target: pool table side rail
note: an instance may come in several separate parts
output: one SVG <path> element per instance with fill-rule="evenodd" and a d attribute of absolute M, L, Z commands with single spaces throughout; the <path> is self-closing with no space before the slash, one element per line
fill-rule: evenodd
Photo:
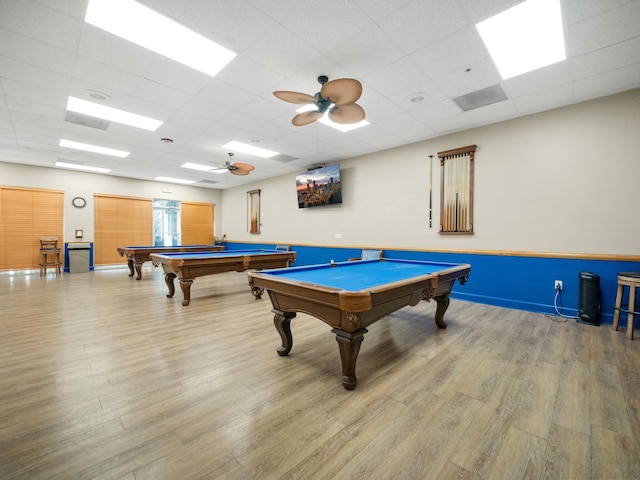
<path fill-rule="evenodd" d="M 463 285 L 467 280 L 470 270 L 470 264 L 445 264 L 452 267 L 433 273 L 413 277 L 358 291 L 349 291 L 334 287 L 286 278 L 287 272 L 299 269 L 312 269 L 327 268 L 326 265 L 313 265 L 309 267 L 292 267 L 286 270 L 249 272 L 249 283 L 268 289 L 277 290 L 279 285 L 287 285 L 291 288 L 300 289 L 301 293 L 312 290 L 320 295 L 326 295 L 330 296 L 339 295 L 346 299 L 351 298 L 355 300 L 364 295 L 369 296 L 373 294 L 380 296 L 389 291 L 397 292 L 404 285 L 410 285 L 412 289 L 418 282 L 424 282 L 425 287 L 429 286 L 436 290 L 439 284 L 458 279 Z M 385 261 L 383 260 L 372 260 L 372 262 Z M 364 311 L 365 308 L 354 311 Z"/>
<path fill-rule="evenodd" d="M 197 261 L 199 265 L 203 265 L 211 266 L 217 264 L 228 264 L 230 258 L 237 258 L 237 262 L 241 264 L 250 264 L 253 255 L 255 259 L 254 263 L 259 262 L 262 269 L 277 269 L 282 268 L 282 258 L 288 258 L 290 264 L 295 261 L 296 255 L 296 251 L 267 251 L 239 252 L 235 254 L 231 251 L 219 254 L 213 255 L 208 251 L 199 257 L 197 252 L 189 252 L 188 255 L 174 254 L 160 254 L 152 253 L 151 258 L 153 262 L 175 268 L 183 267 L 193 261 Z"/>
<path fill-rule="evenodd" d="M 125 257 L 130 260 L 141 262 L 151 261 L 151 254 L 155 253 L 172 252 L 178 253 L 193 252 L 198 252 L 209 253 L 221 251 L 224 247 L 212 245 L 198 245 L 191 247 L 179 247 L 179 249 L 174 249 L 177 247 L 118 247 L 117 251 L 121 257 Z"/>
<path fill-rule="evenodd" d="M 274 309 L 286 312 L 297 312 L 306 313 L 318 318 L 335 327 L 346 328 L 343 312 L 361 313 L 362 327 L 372 323 L 378 319 L 398 309 L 400 305 L 416 305 L 422 300 L 428 300 L 434 296 L 445 295 L 450 292 L 456 279 L 464 283 L 470 271 L 470 265 L 462 264 L 436 273 L 423 275 L 400 281 L 389 283 L 376 288 L 359 291 L 348 291 L 341 289 L 283 278 L 283 276 L 261 271 L 249 272 L 249 285 L 264 288 L 270 296 Z M 376 305 L 375 317 L 366 314 Z"/>

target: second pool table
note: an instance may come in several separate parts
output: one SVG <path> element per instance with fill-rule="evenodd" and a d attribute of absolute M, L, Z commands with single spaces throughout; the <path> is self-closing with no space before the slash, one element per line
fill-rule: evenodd
<path fill-rule="evenodd" d="M 241 272 L 251 269 L 275 269 L 289 266 L 296 259 L 296 251 L 289 251 L 257 249 L 255 250 L 232 250 L 217 252 L 195 252 L 151 254 L 151 261 L 161 265 L 165 273 L 165 281 L 169 290 L 167 297 L 173 297 L 175 292 L 174 279 L 178 276 L 183 294 L 183 307 L 190 304 L 190 291 L 194 278 L 214 274 L 231 271 Z M 251 290 L 256 299 L 260 298 L 263 289 L 256 287 Z"/>
<path fill-rule="evenodd" d="M 355 372 L 356 361 L 364 335 L 367 331 L 366 327 L 395 311 L 408 305 L 415 306 L 422 300 L 429 301 L 432 297 L 436 302 L 435 323 L 440 328 L 446 328 L 444 316 L 449 304 L 449 295 L 457 279 L 462 285 L 466 282 L 471 268 L 469 264 L 462 264 L 388 259 L 384 258 L 379 260 L 371 260 L 296 267 L 283 270 L 272 270 L 249 273 L 249 285 L 266 289 L 272 302 L 275 326 L 283 343 L 276 351 L 281 356 L 287 356 L 292 348 L 291 321 L 298 311 L 314 316 L 331 326 L 338 343 L 342 364 L 342 383 L 345 389 L 353 390 L 357 382 Z"/>
<path fill-rule="evenodd" d="M 136 280 L 142 279 L 142 266 L 145 261 L 151 261 L 150 254 L 155 253 L 184 252 L 192 252 L 197 251 L 206 252 L 219 251 L 225 248 L 221 245 L 179 245 L 177 246 L 130 246 L 118 247 L 117 250 L 120 256 L 126 256 L 128 265 L 130 272 L 130 277 L 137 273 Z"/>

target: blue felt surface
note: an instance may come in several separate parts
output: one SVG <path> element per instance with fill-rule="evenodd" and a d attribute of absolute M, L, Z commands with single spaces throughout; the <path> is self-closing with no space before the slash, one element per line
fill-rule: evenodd
<path fill-rule="evenodd" d="M 259 249 L 260 250 L 234 250 L 214 252 L 205 251 L 199 252 L 200 251 L 189 252 L 169 252 L 158 254 L 165 257 L 178 258 L 205 258 L 236 257 L 246 255 L 255 255 L 278 254 L 284 254 L 289 252 Z"/>
<path fill-rule="evenodd" d="M 202 247 L 205 248 L 209 248 L 213 246 L 209 244 L 196 244 L 194 245 L 189 245 L 167 246 L 152 246 L 154 245 L 146 246 L 126 246 L 121 248 L 134 249 L 172 249 Z"/>
<path fill-rule="evenodd" d="M 433 262 L 424 262 L 401 260 L 389 260 L 384 261 L 374 260 L 368 261 L 344 262 L 336 263 L 334 267 L 328 264 L 284 269 L 263 271 L 263 273 L 291 280 L 349 291 L 359 291 L 373 288 L 382 285 L 420 276 L 431 274 L 457 266 L 458 264 Z"/>

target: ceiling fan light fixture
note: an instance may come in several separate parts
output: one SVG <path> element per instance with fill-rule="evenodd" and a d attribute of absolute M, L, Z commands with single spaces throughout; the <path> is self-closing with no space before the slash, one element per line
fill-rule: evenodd
<path fill-rule="evenodd" d="M 291 123 L 295 126 L 303 126 L 324 119 L 333 117 L 333 121 L 327 124 L 331 126 L 335 124 L 357 124 L 365 119 L 365 112 L 356 102 L 362 94 L 362 84 L 357 80 L 350 78 L 345 78 L 328 81 L 328 76 L 319 76 L 318 81 L 322 86 L 320 91 L 313 96 L 301 92 L 279 91 L 272 92 L 277 98 L 291 103 L 303 105 L 296 110 L 297 114 L 293 118 Z M 353 128 L 365 125 L 361 124 Z"/>

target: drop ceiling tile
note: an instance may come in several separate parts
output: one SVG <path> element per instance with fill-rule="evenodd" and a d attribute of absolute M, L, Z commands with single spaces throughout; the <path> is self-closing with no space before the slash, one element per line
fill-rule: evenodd
<path fill-rule="evenodd" d="M 531 72 L 526 73 L 509 79 L 504 81 L 504 90 L 509 98 L 513 98 L 531 94 L 537 91 L 543 91 L 553 87 L 569 83 L 573 80 L 570 67 L 566 61 L 562 61 Z"/>
<path fill-rule="evenodd" d="M 469 71 L 463 69 L 445 74 L 433 79 L 436 86 L 448 97 L 452 98 L 472 92 L 493 85 L 501 83 L 501 79 L 493 63 L 487 59 L 469 66 Z"/>
<path fill-rule="evenodd" d="M 608 94 L 612 94 L 627 90 L 640 88 L 640 64 L 635 64 L 630 66 L 610 71 L 599 75 L 576 81 L 574 86 L 575 98 L 584 100 L 598 97 L 603 91 L 603 85 L 606 85 L 605 89 Z"/>
<path fill-rule="evenodd" d="M 202 90 L 194 100 L 201 99 L 209 101 L 217 105 L 234 109 L 244 107 L 255 99 L 255 93 L 242 90 L 232 83 L 228 83 L 223 81 L 218 78 L 213 78 Z"/>
<path fill-rule="evenodd" d="M 514 103 L 509 100 L 504 100 L 465 112 L 467 118 L 474 122 L 482 122 L 488 124 L 500 122 L 518 116 L 518 111 Z"/>
<path fill-rule="evenodd" d="M 461 114 L 461 111 L 457 105 L 450 99 L 439 101 L 432 103 L 421 104 L 419 109 L 412 110 L 410 114 L 421 122 L 428 125 L 432 122 L 456 116 Z"/>
<path fill-rule="evenodd" d="M 640 62 L 640 35 L 629 40 L 582 55 L 576 57 L 570 60 L 571 71 L 575 80 L 584 79 L 592 76 L 597 75 L 623 67 L 629 66 Z"/>
<path fill-rule="evenodd" d="M 172 109 L 180 108 L 186 104 L 192 97 L 187 93 L 158 83 L 145 77 L 137 86 L 135 90 L 132 92 L 132 96 L 149 102 L 155 104 Z M 152 115 L 150 112 L 145 115 Z"/>
<path fill-rule="evenodd" d="M 417 82 L 423 77 L 422 73 L 408 57 L 403 57 L 384 68 L 362 78 L 367 87 L 372 89 L 382 95 L 391 96 L 415 87 Z"/>
<path fill-rule="evenodd" d="M 337 64 L 343 64 L 348 65 L 351 72 L 358 77 L 364 77 L 377 71 L 382 70 L 385 66 L 395 63 L 399 56 L 403 56 L 402 52 L 399 48 L 376 24 L 356 34 L 331 50 L 327 52 L 327 56 Z M 370 45 L 379 45 L 380 48 L 372 49 Z"/>
<path fill-rule="evenodd" d="M 628 3 L 629 3 L 629 0 L 609 0 L 605 2 L 598 0 L 566 0 L 563 3 L 563 13 L 566 17 L 568 25 L 569 24 L 577 23 L 602 14 L 610 10 L 618 9 Z"/>
<path fill-rule="evenodd" d="M 67 92 L 71 80 L 69 75 L 65 75 L 41 68 L 7 57 L 0 57 L 0 80 L 5 78 L 10 79 L 57 92 Z"/>
<path fill-rule="evenodd" d="M 426 125 L 439 135 L 445 135 L 454 132 L 471 128 L 473 124 L 468 117 L 463 114 L 459 114 L 433 121 Z"/>
<path fill-rule="evenodd" d="M 145 79 L 160 85 L 168 87 L 182 93 L 190 95 L 194 95 L 201 91 L 212 79 L 211 76 L 184 65 L 165 57 L 157 56 L 144 73 Z"/>
<path fill-rule="evenodd" d="M 323 51 L 330 50 L 369 26 L 373 26 L 373 21 L 353 2 L 334 1 L 328 2 L 319 2 L 315 0 L 297 0 L 293 9 L 291 3 L 272 0 L 267 2 L 255 0 L 249 1 L 286 28 L 302 38 L 306 38 L 308 43 Z M 331 12 L 329 18 L 326 12 Z"/>
<path fill-rule="evenodd" d="M 75 60 L 75 55 L 73 52 L 45 43 L 6 29 L 0 28 L 0 57 L 5 57 L 43 69 L 65 75 L 72 71 Z"/>
<path fill-rule="evenodd" d="M 570 81 L 562 85 L 557 85 L 551 88 L 543 89 L 536 89 L 533 93 L 515 96 L 512 100 L 513 103 L 520 112 L 536 113 L 547 109 L 553 105 L 568 105 L 573 102 L 574 98 L 573 85 Z"/>
<path fill-rule="evenodd" d="M 489 58 L 482 42 L 475 28 L 464 28 L 448 36 L 414 52 L 409 57 L 425 74 L 432 78 L 458 71 L 463 71 L 472 65 Z"/>
<path fill-rule="evenodd" d="M 236 53 L 245 53 L 255 45 L 263 42 L 265 33 L 277 22 L 269 15 L 262 12 L 244 0 L 236 0 L 224 3 L 224 8 L 220 8 L 220 4 L 209 0 L 191 0 L 181 17 L 185 23 L 191 26 L 193 30 L 207 38 Z"/>
<path fill-rule="evenodd" d="M 353 0 L 369 17 L 375 21 L 377 21 L 386 17 L 395 11 L 400 9 L 413 0 L 396 0 L 392 1 L 384 0 Z"/>
<path fill-rule="evenodd" d="M 0 26 L 29 37 L 71 51 L 76 48 L 82 25 L 82 21 L 64 14 L 41 3 L 36 3 L 32 1 L 15 1 L 10 0 L 0 2 Z"/>
<path fill-rule="evenodd" d="M 121 92 L 127 94 L 134 93 L 143 80 L 143 76 L 134 75 L 124 70 L 121 70 L 85 57 L 78 56 L 75 67 L 73 71 L 74 78 L 79 81 L 83 81 L 97 87 L 96 89 L 100 90 Z"/>
<path fill-rule="evenodd" d="M 124 39 L 89 24 L 84 24 L 81 37 L 79 41 L 77 52 L 79 56 L 127 73 L 133 76 L 142 77 L 149 67 L 158 56 L 152 51 L 134 44 Z"/>
<path fill-rule="evenodd" d="M 54 91 L 44 88 L 9 79 L 2 79 L 2 89 L 7 97 L 22 98 L 27 98 L 36 103 L 40 103 L 47 106 L 59 108 L 66 105 L 68 97 L 63 93 Z"/>
<path fill-rule="evenodd" d="M 409 54 L 421 49 L 443 37 L 461 29 L 466 25 L 463 13 L 458 7 L 457 2 L 445 2 L 438 0 L 412 0 L 377 23 L 393 42 L 399 45 L 405 53 Z"/>
<path fill-rule="evenodd" d="M 597 16 L 588 18 L 583 21 L 568 26 L 567 45 L 567 53 L 572 57 L 581 55 L 639 36 L 640 32 L 638 20 L 640 16 L 640 1 L 635 0 L 615 10 L 609 10 Z"/>

